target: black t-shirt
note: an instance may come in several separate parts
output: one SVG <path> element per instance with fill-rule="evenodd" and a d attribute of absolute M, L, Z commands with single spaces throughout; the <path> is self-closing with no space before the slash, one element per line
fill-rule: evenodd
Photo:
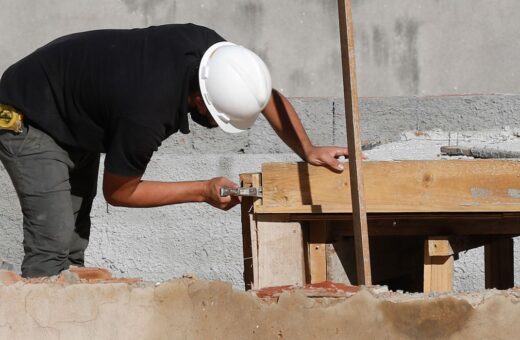
<path fill-rule="evenodd" d="M 119 30 L 99 30 L 67 35 L 49 43 L 13 65 L 5 71 L 0 82 L 0 103 L 11 105 L 23 112 L 29 123 L 41 129 L 63 144 L 90 151 L 106 153 L 105 166 L 111 173 L 123 176 L 142 175 L 153 153 L 167 137 L 179 130 L 184 133 L 189 132 L 186 102 L 190 77 L 199 63 L 205 51 L 213 44 L 224 40 L 221 36 L 207 28 L 191 24 L 173 24 L 139 29 Z"/>

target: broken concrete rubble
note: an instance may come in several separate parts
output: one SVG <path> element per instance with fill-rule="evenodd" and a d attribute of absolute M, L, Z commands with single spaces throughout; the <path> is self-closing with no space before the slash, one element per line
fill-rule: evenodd
<path fill-rule="evenodd" d="M 395 339 L 440 338 L 447 339 L 488 338 L 513 338 L 520 330 L 517 316 L 520 311 L 520 293 L 516 290 L 460 294 L 400 294 L 379 288 L 351 287 L 327 283 L 321 286 L 294 287 L 272 290 L 279 293 L 258 298 L 259 293 L 235 291 L 229 283 L 185 278 L 159 283 L 135 282 L 125 283 L 123 279 L 113 279 L 108 271 L 95 269 L 73 269 L 68 273 L 76 279 L 65 282 L 55 280 L 27 281 L 2 271 L 0 287 L 0 339 L 9 339 L 232 339 L 357 339 L 376 338 Z M 310 298 L 305 295 L 314 290 L 335 288 L 335 297 Z"/>

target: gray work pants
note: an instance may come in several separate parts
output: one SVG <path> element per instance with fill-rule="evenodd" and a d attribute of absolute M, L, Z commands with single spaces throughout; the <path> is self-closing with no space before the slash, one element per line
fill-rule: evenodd
<path fill-rule="evenodd" d="M 22 265 L 22 277 L 34 277 L 55 275 L 68 268 L 71 264 L 80 266 L 84 265 L 84 252 L 88 244 L 91 223 L 90 214 L 93 199 L 96 194 L 99 163 L 99 154 L 72 149 L 60 145 L 44 132 L 31 126 L 26 126 L 20 135 L 0 128 L 0 160 L 10 176 L 19 198 L 23 216 L 23 244 L 25 254 Z"/>

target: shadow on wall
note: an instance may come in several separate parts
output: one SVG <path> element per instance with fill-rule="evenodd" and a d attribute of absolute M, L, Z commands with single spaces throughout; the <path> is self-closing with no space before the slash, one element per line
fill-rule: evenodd
<path fill-rule="evenodd" d="M 418 56 L 418 50 L 417 46 L 418 40 L 419 23 L 413 19 L 407 18 L 401 18 L 396 21 L 394 29 L 398 46 L 399 46 L 399 52 L 396 57 L 395 64 L 395 71 L 403 92 L 416 95 L 419 91 L 420 75 Z"/>

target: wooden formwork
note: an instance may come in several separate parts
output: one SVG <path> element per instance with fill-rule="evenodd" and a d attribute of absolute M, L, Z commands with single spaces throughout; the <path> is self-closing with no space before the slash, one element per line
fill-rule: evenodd
<path fill-rule="evenodd" d="M 513 259 L 512 236 L 520 234 L 520 162 L 492 160 L 441 160 L 437 161 L 362 162 L 365 176 L 365 196 L 368 219 L 368 232 L 371 237 L 400 236 L 416 236 L 423 241 L 423 291 L 448 291 L 452 289 L 454 256 L 460 251 L 485 245 L 486 287 L 508 288 L 513 285 Z M 337 236 L 353 236 L 352 204 L 349 200 L 350 183 L 348 170 L 340 174 L 304 163 L 265 163 L 261 173 L 241 175 L 242 186 L 263 187 L 263 199 L 245 198 L 242 203 L 245 279 L 247 289 L 283 285 L 299 285 L 323 281 L 329 278 L 327 246 Z"/>

